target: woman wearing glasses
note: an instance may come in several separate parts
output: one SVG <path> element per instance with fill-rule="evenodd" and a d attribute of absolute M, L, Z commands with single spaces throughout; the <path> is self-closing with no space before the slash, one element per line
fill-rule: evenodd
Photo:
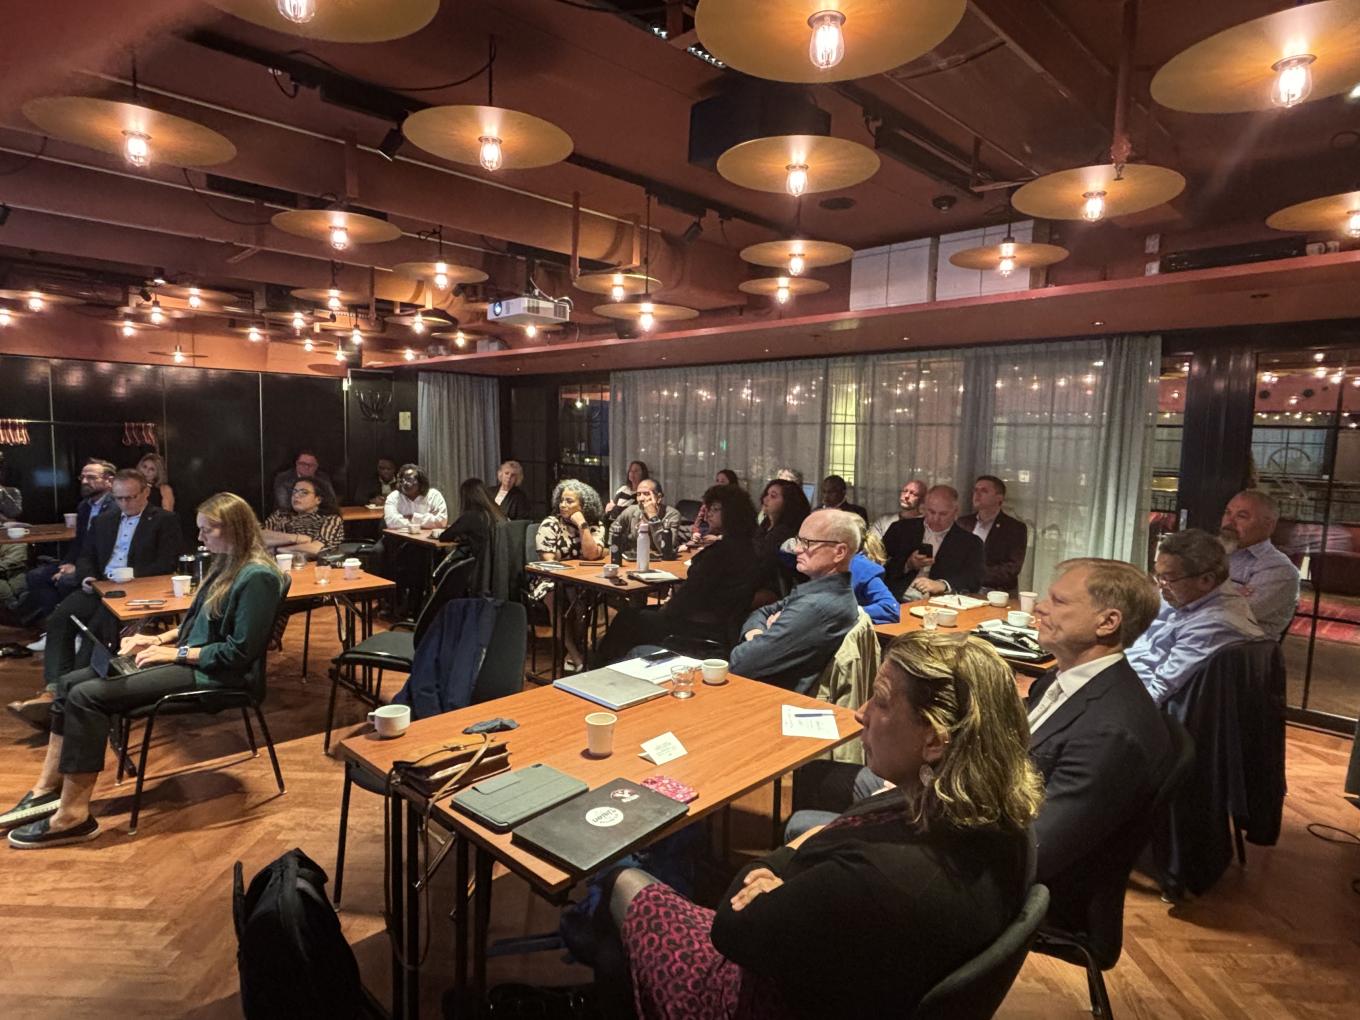
<path fill-rule="evenodd" d="M 1042 781 L 1027 757 L 1028 722 L 1010 670 L 986 641 L 916 632 L 894 640 L 874 682 L 873 696 L 857 711 L 868 765 L 893 785 L 741 871 L 713 911 L 697 906 L 641 870 L 625 869 L 615 876 L 607 910 L 621 941 L 607 946 L 596 968 L 608 971 L 610 959 L 626 961 L 626 973 L 608 973 L 599 988 L 630 989 L 638 1015 L 650 1018 L 909 1016 L 930 987 L 990 944 L 1019 913 L 1032 878 L 1030 827 L 1042 800 Z"/>

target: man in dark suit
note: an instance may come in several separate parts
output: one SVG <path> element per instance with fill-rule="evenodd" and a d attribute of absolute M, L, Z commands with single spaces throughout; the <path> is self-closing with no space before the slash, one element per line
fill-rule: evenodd
<path fill-rule="evenodd" d="M 26 574 L 26 594 L 19 610 L 25 621 L 42 624 L 62 599 L 78 588 L 80 579 L 75 575 L 75 565 L 86 544 L 90 522 L 103 512 L 114 507 L 110 491 L 117 468 L 107 461 L 91 459 L 83 465 L 80 476 L 80 490 L 82 498 L 76 509 L 77 518 L 76 535 L 59 564 L 45 563 L 34 568 Z"/>
<path fill-rule="evenodd" d="M 822 481 L 820 489 L 821 509 L 837 509 L 856 514 L 868 523 L 868 512 L 864 507 L 848 502 L 847 495 L 848 487 L 844 478 L 838 475 L 829 475 Z"/>
<path fill-rule="evenodd" d="M 804 520 L 794 541 L 797 548 L 797 571 L 808 578 L 785 598 L 751 613 L 742 627 L 742 639 L 729 655 L 731 672 L 813 696 L 821 670 L 836 653 L 858 617 L 859 609 L 851 586 L 850 563 L 860 545 L 860 526 L 851 514 L 838 510 L 817 510 Z"/>
<path fill-rule="evenodd" d="M 983 586 L 988 589 L 995 589 L 1015 593 L 1018 589 L 1018 578 L 1026 557 L 1028 534 L 1027 526 L 1021 521 L 1005 513 L 1002 507 L 1006 493 L 1006 485 L 999 477 L 983 474 L 976 479 L 972 492 L 973 513 L 959 518 L 959 525 L 983 540 L 985 560 Z"/>
<path fill-rule="evenodd" d="M 1039 644 L 1055 656 L 1057 667 L 1034 682 L 1029 692 L 1030 756 L 1045 779 L 1045 800 L 1035 826 L 1038 849 L 1037 880 L 1051 889 L 1050 920 L 1070 931 L 1086 931 L 1099 951 L 1113 952 L 1119 944 L 1118 933 L 1092 930 L 1092 912 L 1113 919 L 1116 910 L 1091 906 L 1103 885 L 1102 863 L 1119 856 L 1128 828 L 1139 828 L 1171 763 L 1171 743 L 1166 723 L 1136 673 L 1124 659 L 1124 651 L 1152 621 L 1160 603 L 1156 586 L 1142 570 L 1118 561 L 1090 558 L 1059 563 L 1048 591 L 1034 608 Z"/>
<path fill-rule="evenodd" d="M 110 577 L 115 569 L 129 567 L 136 576 L 173 574 L 181 547 L 181 532 L 176 514 L 148 505 L 149 490 L 145 480 L 136 470 L 126 469 L 115 474 L 111 495 L 120 512 L 99 514 L 91 529 L 90 540 L 74 567 L 79 587 L 57 606 L 49 621 L 48 639 L 44 660 L 44 677 L 50 688 L 59 677 L 77 667 L 75 648 L 77 631 L 69 618 L 73 615 L 85 622 L 95 633 L 111 638 L 117 634 L 112 614 L 100 613 L 102 601 L 92 588 L 92 581 Z M 88 658 L 89 648 L 82 650 L 82 658 Z"/>
<path fill-rule="evenodd" d="M 956 490 L 946 485 L 937 485 L 929 489 L 924 499 L 924 517 L 896 521 L 884 534 L 884 545 L 888 556 L 885 581 L 899 601 L 911 601 L 918 598 L 952 592 L 976 592 L 982 584 L 984 569 L 984 548 L 981 540 L 957 524 L 959 497 Z M 921 551 L 928 545 L 930 552 Z"/>

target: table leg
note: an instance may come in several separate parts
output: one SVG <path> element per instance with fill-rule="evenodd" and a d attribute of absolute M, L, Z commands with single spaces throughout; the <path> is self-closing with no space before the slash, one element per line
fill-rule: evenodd
<path fill-rule="evenodd" d="M 474 904 L 474 928 L 472 938 L 473 967 L 472 984 L 475 1001 L 480 1002 L 485 998 L 487 949 L 492 891 L 492 874 L 493 856 L 479 847 L 476 852 Z"/>
<path fill-rule="evenodd" d="M 388 812 L 388 896 L 390 915 L 388 919 L 388 934 L 391 946 L 392 990 L 391 1016 L 396 1020 L 406 1016 L 404 958 L 404 894 L 406 885 L 404 849 L 402 837 L 404 813 L 402 799 L 389 793 L 385 807 Z"/>
<path fill-rule="evenodd" d="M 558 583 L 554 579 L 553 590 L 552 636 L 552 662 L 551 679 L 555 680 L 563 675 L 565 654 L 565 629 L 567 625 L 567 587 Z"/>
<path fill-rule="evenodd" d="M 460 993 L 466 989 L 468 956 L 468 902 L 467 893 L 469 874 L 469 841 L 462 836 L 453 836 L 459 841 L 455 849 L 455 884 L 453 920 L 454 928 L 454 990 Z"/>
<path fill-rule="evenodd" d="M 422 876 L 423 864 L 420 857 L 420 813 L 415 804 L 403 801 L 406 807 L 406 869 L 405 952 L 407 963 L 405 970 L 405 1001 L 409 1017 L 420 1018 L 420 896 L 419 881 Z"/>

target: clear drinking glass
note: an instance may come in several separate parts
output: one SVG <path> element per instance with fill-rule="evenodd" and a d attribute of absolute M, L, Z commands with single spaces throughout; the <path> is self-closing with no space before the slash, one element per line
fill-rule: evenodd
<path fill-rule="evenodd" d="M 329 584 L 332 566 L 318 562 L 314 566 L 314 572 L 315 582 L 319 585 Z"/>
<path fill-rule="evenodd" d="M 692 665 L 677 665 L 670 668 L 670 673 L 672 689 L 671 693 L 674 698 L 683 699 L 694 697 L 695 669 Z"/>
<path fill-rule="evenodd" d="M 926 631 L 935 631 L 938 626 L 938 612 L 936 608 L 927 606 L 922 617 L 922 629 Z"/>

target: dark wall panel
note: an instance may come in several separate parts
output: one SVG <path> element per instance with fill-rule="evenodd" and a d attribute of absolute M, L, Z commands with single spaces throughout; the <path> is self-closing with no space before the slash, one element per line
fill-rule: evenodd
<path fill-rule="evenodd" d="M 56 484 L 58 505 L 72 510 L 79 499 L 79 473 L 84 464 L 91 459 L 107 460 L 119 468 L 135 467 L 137 462 L 150 447 L 123 445 L 124 431 L 122 422 L 69 423 L 59 419 L 52 427 L 56 454 Z"/>
<path fill-rule="evenodd" d="M 50 417 L 50 395 L 49 390 L 50 362 L 44 359 L 12 356 L 0 357 L 0 417 L 46 420 Z"/>
<path fill-rule="evenodd" d="M 253 373 L 193 368 L 166 368 L 163 375 L 166 412 L 168 423 L 167 443 L 169 477 L 176 492 L 176 509 L 186 536 L 195 534 L 194 513 L 196 506 L 209 495 L 225 490 L 237 493 L 254 507 L 261 506 L 259 376 Z"/>
<path fill-rule="evenodd" d="M 265 488 L 268 493 L 274 474 L 291 466 L 300 447 L 311 448 L 317 456 L 323 472 L 329 475 L 340 496 L 347 492 L 344 429 L 344 403 L 341 380 L 277 375 L 261 376 L 263 433 L 262 440 Z"/>
<path fill-rule="evenodd" d="M 74 422 L 162 422 L 164 415 L 161 382 L 161 368 L 157 366 L 62 360 L 52 360 L 52 407 L 54 420 Z"/>
<path fill-rule="evenodd" d="M 340 496 L 356 503 L 362 501 L 376 483 L 376 463 L 380 457 L 389 457 L 399 465 L 417 460 L 418 452 L 415 424 L 416 418 L 417 385 L 414 378 L 395 378 L 385 373 L 353 372 L 350 388 L 346 396 L 350 485 Z M 404 432 L 399 429 L 401 411 L 409 413 L 412 427 Z"/>
<path fill-rule="evenodd" d="M 51 427 L 46 424 L 30 424 L 28 428 L 30 443 L 26 445 L 7 445 L 3 447 L 4 460 L 3 483 L 20 489 L 23 500 L 23 520 L 39 523 L 55 520 L 57 513 L 53 484 Z"/>

